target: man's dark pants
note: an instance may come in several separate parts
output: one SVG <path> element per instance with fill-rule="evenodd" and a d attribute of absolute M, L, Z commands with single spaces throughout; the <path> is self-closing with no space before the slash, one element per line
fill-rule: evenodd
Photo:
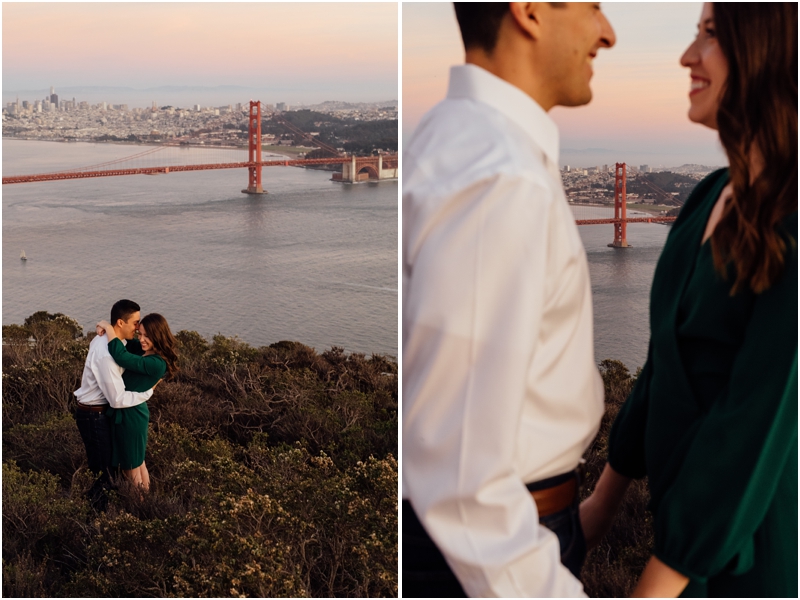
<path fill-rule="evenodd" d="M 446 562 L 444 557 L 427 534 L 408 501 L 403 500 L 403 560 L 402 583 L 403 598 L 447 597 L 454 598 L 467 596 Z M 559 512 L 540 518 L 540 523 L 555 533 L 559 540 L 561 552 L 561 562 L 578 578 L 586 555 L 586 545 L 579 517 L 577 498 L 573 505 Z"/>
<path fill-rule="evenodd" d="M 89 498 L 94 508 L 102 511 L 106 509 L 108 500 L 107 491 L 111 489 L 110 475 L 112 471 L 111 462 L 112 451 L 111 446 L 111 430 L 110 423 L 104 412 L 93 412 L 77 409 L 75 415 L 77 425 L 86 450 L 89 468 L 97 478 L 88 493 Z"/>

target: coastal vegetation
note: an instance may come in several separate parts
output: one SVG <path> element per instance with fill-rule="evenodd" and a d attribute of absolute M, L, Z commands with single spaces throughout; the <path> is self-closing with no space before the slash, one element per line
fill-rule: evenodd
<path fill-rule="evenodd" d="M 595 549 L 589 552 L 580 576 L 588 597 L 629 597 L 650 556 L 654 544 L 652 518 L 647 509 L 649 494 L 646 480 L 634 480 L 628 490 L 610 531 Z M 598 434 L 585 456 L 586 462 L 586 481 L 583 487 L 581 501 L 589 496 L 593 490 L 605 465 L 608 449 L 608 436 L 613 422 L 633 387 L 639 372 L 633 375 L 621 361 L 605 359 L 599 365 L 604 385 L 606 408 Z"/>
<path fill-rule="evenodd" d="M 395 152 L 398 148 L 398 119 L 368 120 L 360 120 L 353 118 L 340 117 L 305 109 L 295 111 L 282 113 L 282 118 L 307 134 L 315 133 L 320 141 L 336 148 L 342 147 L 347 153 L 359 155 L 369 155 L 378 149 Z M 302 136 L 288 132 L 282 124 L 275 120 L 263 120 L 262 125 L 262 133 L 269 133 L 288 139 L 293 139 L 297 145 L 309 144 Z"/>
<path fill-rule="evenodd" d="M 193 331 L 179 331 L 181 369 L 175 378 L 159 383 L 149 403 L 151 418 L 146 460 L 152 479 L 151 492 L 142 496 L 126 482 L 118 482 L 105 512 L 95 512 L 85 497 L 94 477 L 86 468 L 86 454 L 72 415 L 90 338 L 78 323 L 65 315 L 37 312 L 20 325 L 3 326 L 3 595 L 7 597 L 79 596 L 83 597 L 186 596 L 204 597 L 397 596 L 397 362 L 383 355 L 347 354 L 337 347 L 321 353 L 300 343 L 283 341 L 260 349 L 218 334 L 209 342 Z"/>
<path fill-rule="evenodd" d="M 234 338 L 216 336 L 209 342 L 194 332 L 180 331 L 181 371 L 173 380 L 160 383 L 149 403 L 151 415 L 147 462 L 154 484 L 144 498 L 123 482 L 112 494 L 106 513 L 95 512 L 85 498 L 92 479 L 72 413 L 89 341 L 79 324 L 64 315 L 38 312 L 19 325 L 3 326 L 3 595 L 7 597 L 242 596 L 397 596 L 397 363 L 383 356 L 348 355 L 336 347 L 320 354 L 295 341 L 255 349 Z M 653 537 L 646 482 L 634 481 L 610 532 L 587 558 L 581 577 L 591 597 L 624 597 L 630 594 L 649 556 Z M 600 365 L 606 396 L 606 412 L 598 435 L 587 454 L 585 498 L 594 487 L 606 460 L 609 428 L 638 376 L 617 360 L 603 360 Z"/>

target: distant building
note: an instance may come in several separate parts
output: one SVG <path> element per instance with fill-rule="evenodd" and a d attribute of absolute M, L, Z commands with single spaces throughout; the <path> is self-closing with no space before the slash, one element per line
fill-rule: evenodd
<path fill-rule="evenodd" d="M 283 102 L 280 102 L 276 104 L 276 110 L 281 112 L 289 110 L 287 104 Z"/>
<path fill-rule="evenodd" d="M 57 109 L 59 105 L 59 99 L 57 94 L 51 92 L 50 99 L 51 104 L 55 105 Z M 51 90 L 53 89 L 52 87 Z"/>
<path fill-rule="evenodd" d="M 649 165 L 643 164 L 645 165 L 640 165 L 639 170 L 642 173 L 647 173 L 652 172 L 651 167 L 650 169 Z"/>

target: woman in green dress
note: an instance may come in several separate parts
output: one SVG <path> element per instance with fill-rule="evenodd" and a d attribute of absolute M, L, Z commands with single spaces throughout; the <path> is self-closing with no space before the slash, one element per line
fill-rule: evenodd
<path fill-rule="evenodd" d="M 691 70 L 690 119 L 717 130 L 731 165 L 700 182 L 684 206 L 669 235 L 654 275 L 650 309 L 651 338 L 647 361 L 610 433 L 608 462 L 593 493 L 581 506 L 581 518 L 589 545 L 596 544 L 609 527 L 631 478 L 648 477 L 654 526 L 654 549 L 633 595 L 643 597 L 798 597 L 798 439 L 797 340 L 798 322 L 797 203 L 797 72 L 797 3 L 704 4 L 697 37 L 680 61 Z"/>
<path fill-rule="evenodd" d="M 127 347 L 116 337 L 113 327 L 103 320 L 98 325 L 98 333 L 102 328 L 109 337 L 108 349 L 115 362 L 125 370 L 122 376 L 126 390 L 139 392 L 151 389 L 166 375 L 171 376 L 177 369 L 176 341 L 165 318 L 158 313 L 151 313 L 142 319 L 139 326 L 138 339 L 129 341 Z M 147 491 L 151 482 L 144 459 L 148 433 L 149 413 L 147 402 L 133 407 L 122 409 L 109 408 L 107 414 L 112 420 L 112 466 L 120 468 L 126 477 Z"/>

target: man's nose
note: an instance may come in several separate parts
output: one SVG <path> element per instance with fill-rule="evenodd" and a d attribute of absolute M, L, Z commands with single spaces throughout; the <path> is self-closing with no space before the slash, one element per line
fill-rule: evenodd
<path fill-rule="evenodd" d="M 610 48 L 614 46 L 616 42 L 616 36 L 612 26 L 604 14 L 601 13 L 602 20 L 601 41 L 601 46 L 605 47 Z"/>

